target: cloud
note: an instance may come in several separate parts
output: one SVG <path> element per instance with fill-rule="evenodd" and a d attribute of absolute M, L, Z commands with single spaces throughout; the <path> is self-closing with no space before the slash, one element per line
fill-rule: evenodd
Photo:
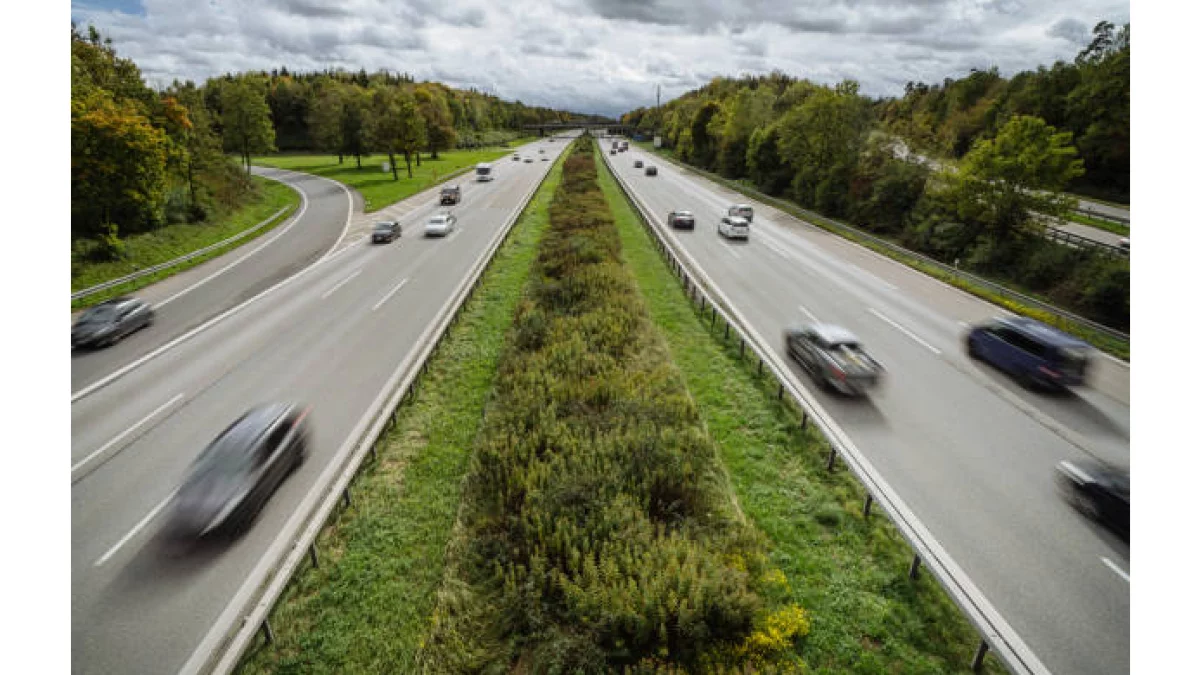
<path fill-rule="evenodd" d="M 76 0 L 71 17 L 82 25 L 92 23 L 113 41 L 120 55 L 134 59 L 152 85 L 164 86 L 175 79 L 200 80 L 230 72 L 288 67 L 291 71 L 335 68 L 401 71 L 454 86 L 471 87 L 528 104 L 614 115 L 652 102 L 660 85 L 664 102 L 704 84 L 714 76 L 778 71 L 828 84 L 850 77 L 859 81 L 864 94 L 899 95 L 906 81 L 938 82 L 967 74 L 969 69 L 996 66 L 1006 75 L 1073 57 L 1090 37 L 1090 27 L 1102 19 L 1124 24 L 1130 15 L 1127 0 L 588 0 L 326 0 L 144 0 L 136 13 L 128 0 Z"/>

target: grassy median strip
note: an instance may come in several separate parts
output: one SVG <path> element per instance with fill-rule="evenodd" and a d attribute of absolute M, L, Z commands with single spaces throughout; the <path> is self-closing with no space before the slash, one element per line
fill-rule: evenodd
<path fill-rule="evenodd" d="M 301 200 L 297 192 L 284 184 L 254 175 L 252 179 L 261 196 L 252 202 L 224 217 L 216 217 L 213 222 L 172 224 L 149 233 L 134 235 L 123 239 L 127 256 L 118 261 L 98 263 L 80 259 L 72 259 L 71 288 L 74 292 L 166 262 L 229 238 L 264 221 L 282 208 L 287 209 L 261 229 L 251 235 L 199 257 L 154 274 L 144 276 L 121 286 L 105 290 L 73 302 L 72 309 L 81 309 L 120 295 L 127 294 L 202 263 L 265 234 L 284 221 L 295 211 Z"/>
<path fill-rule="evenodd" d="M 688 165 L 674 157 L 669 149 L 655 148 L 648 142 L 637 142 L 642 149 L 656 154 L 684 169 L 752 198 L 762 201 L 788 213 L 798 219 L 828 231 L 941 281 L 1015 313 L 1035 319 L 1082 338 L 1097 348 L 1124 360 L 1130 359 L 1130 343 L 1074 321 L 1015 300 L 974 282 L 968 278 L 928 263 L 916 256 L 893 250 L 857 234 L 847 225 L 832 220 L 787 201 L 765 195 L 752 187 Z M 1035 292 L 1013 287 L 1016 292 L 1041 300 Z M 881 240 L 885 237 L 874 235 Z"/>
<path fill-rule="evenodd" d="M 1130 236 L 1130 230 L 1129 225 L 1122 223 L 1097 217 L 1093 217 L 1079 212 L 1071 211 L 1066 214 L 1065 218 L 1070 221 L 1110 232 L 1111 233 L 1126 237 Z"/>
<path fill-rule="evenodd" d="M 435 160 L 423 155 L 420 167 L 413 161 L 413 177 L 409 178 L 402 156 L 397 158 L 399 169 L 399 180 L 394 180 L 391 171 L 383 171 L 380 166 L 389 160 L 386 155 L 373 155 L 363 158 L 361 170 L 357 166 L 356 159 L 347 155 L 339 165 L 337 155 L 284 155 L 257 157 L 253 159 L 253 164 L 314 174 L 346 184 L 360 193 L 364 201 L 364 211 L 368 213 L 381 209 L 456 175 L 467 172 L 479 162 L 492 162 L 513 152 L 521 142 L 516 140 L 509 149 L 455 150 L 439 152 L 439 159 Z M 501 165 L 496 170 L 504 170 L 507 166 Z"/>
<path fill-rule="evenodd" d="M 664 336 L 733 483 L 741 508 L 757 528 L 767 535 L 770 561 L 788 578 L 790 601 L 805 608 L 811 616 L 811 633 L 795 648 L 814 673 L 966 673 L 979 637 L 938 585 L 926 575 L 913 582 L 906 577 L 911 550 L 883 514 L 877 512 L 865 520 L 861 512 L 865 492 L 845 469 L 829 473 L 823 465 L 828 446 L 811 427 L 803 430 L 794 406 L 776 399 L 775 383 L 769 376 L 759 377 L 749 358 L 741 361 L 736 338 L 724 343 L 721 324 L 712 331 L 691 304 L 606 167 L 600 171 L 600 183 L 615 218 L 625 262 L 631 270 L 655 324 Z M 985 660 L 986 672 L 1004 672 L 991 655 Z"/>
<path fill-rule="evenodd" d="M 502 347 L 539 241 L 548 223 L 549 200 L 561 178 L 561 165 L 556 165 L 522 215 L 429 366 L 412 402 L 403 409 L 396 427 L 380 446 L 378 462 L 356 479 L 353 504 L 317 539 L 320 567 L 299 573 L 270 617 L 277 642 L 248 656 L 240 668 L 243 673 L 411 673 L 420 636 L 426 631 L 435 593 L 443 575 L 444 551 L 457 514 L 461 484 Z"/>

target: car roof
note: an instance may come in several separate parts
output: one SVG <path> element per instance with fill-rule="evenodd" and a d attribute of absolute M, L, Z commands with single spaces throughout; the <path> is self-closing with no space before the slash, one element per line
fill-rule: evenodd
<path fill-rule="evenodd" d="M 437 213 L 432 215 L 430 219 L 431 221 L 448 219 L 452 215 L 447 213 Z"/>
<path fill-rule="evenodd" d="M 1065 333 L 1034 319 L 1026 317 L 1001 317 L 996 319 L 997 323 L 1017 330 L 1027 336 L 1053 347 L 1091 348 L 1090 344 L 1074 336 Z"/>
<path fill-rule="evenodd" d="M 205 449 L 197 461 L 211 461 L 232 452 L 239 452 L 254 445 L 263 434 L 273 427 L 275 423 L 293 408 L 293 404 L 281 403 L 268 403 L 253 407 L 229 426 Z"/>
<path fill-rule="evenodd" d="M 860 343 L 859 339 L 849 330 L 839 326 L 831 324 L 823 324 L 819 323 L 808 326 L 824 342 L 829 344 L 848 343 Z"/>
<path fill-rule="evenodd" d="M 739 203 L 737 204 L 733 204 L 730 208 L 743 209 L 752 209 L 751 205 L 744 203 Z"/>
<path fill-rule="evenodd" d="M 677 210 L 672 212 L 677 216 L 692 216 L 694 215 L 691 211 L 685 210 Z"/>
<path fill-rule="evenodd" d="M 726 216 L 725 218 L 730 224 L 734 224 L 749 225 L 749 221 L 744 218 L 740 216 Z"/>
<path fill-rule="evenodd" d="M 392 227 L 398 224 L 394 221 L 378 221 L 374 223 L 374 227 L 378 229 L 384 227 Z"/>

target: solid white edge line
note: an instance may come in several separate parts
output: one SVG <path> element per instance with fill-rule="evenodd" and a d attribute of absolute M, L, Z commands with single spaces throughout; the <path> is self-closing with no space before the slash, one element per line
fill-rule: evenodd
<path fill-rule="evenodd" d="M 362 268 L 360 267 L 330 288 L 321 295 L 321 299 L 326 299 L 344 285 L 352 280 L 362 272 Z"/>
<path fill-rule="evenodd" d="M 372 307 L 372 311 L 377 310 L 407 283 L 408 278 L 403 279 L 380 300 Z"/>
<path fill-rule="evenodd" d="M 937 355 L 941 355 L 941 350 L 933 346 L 903 326 L 874 309 L 868 307 L 867 310 L 874 315 L 892 326 L 900 332 L 932 352 Z"/>
<path fill-rule="evenodd" d="M 1102 562 L 1110 568 L 1125 581 L 1128 583 L 1130 582 L 1130 575 L 1119 568 L 1113 561 L 1106 557 L 1101 557 Z"/>
<path fill-rule="evenodd" d="M 131 539 L 135 536 L 168 504 L 178 491 L 178 488 L 173 490 L 125 535 L 117 542 L 94 563 L 94 567 L 100 567 L 106 562 L 122 547 Z"/>
<path fill-rule="evenodd" d="M 180 393 L 148 414 L 140 420 L 122 432 L 78 462 L 71 467 L 71 473 L 73 474 L 81 467 L 89 462 L 94 458 L 107 450 L 112 446 L 120 441 L 135 430 L 183 397 L 184 393 Z"/>
<path fill-rule="evenodd" d="M 272 235 L 268 239 L 246 254 L 192 285 L 172 295 L 152 307 L 157 310 L 202 286 L 240 264 L 282 237 L 300 221 L 308 207 L 308 196 L 293 184 L 282 181 L 278 181 L 291 188 L 301 195 L 302 201 L 301 207 L 285 227 Z"/>

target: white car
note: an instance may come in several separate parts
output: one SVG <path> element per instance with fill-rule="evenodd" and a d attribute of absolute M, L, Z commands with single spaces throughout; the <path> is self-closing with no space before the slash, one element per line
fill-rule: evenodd
<path fill-rule="evenodd" d="M 728 207 L 727 215 L 731 217 L 739 217 L 744 219 L 748 222 L 753 222 L 754 213 L 753 208 L 747 204 L 736 204 Z"/>
<path fill-rule="evenodd" d="M 452 232 L 456 227 L 457 219 L 454 215 L 447 213 L 442 213 L 432 216 L 425 226 L 425 236 L 445 236 Z"/>
<path fill-rule="evenodd" d="M 727 238 L 736 238 L 748 240 L 750 228 L 750 223 L 745 218 L 734 216 L 723 216 L 718 226 L 718 233 Z"/>

